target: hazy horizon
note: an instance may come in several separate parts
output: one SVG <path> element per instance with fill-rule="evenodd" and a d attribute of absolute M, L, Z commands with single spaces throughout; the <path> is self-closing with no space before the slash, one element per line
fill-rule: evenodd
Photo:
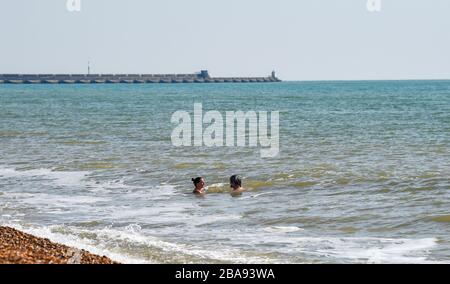
<path fill-rule="evenodd" d="M 0 24 L 6 28 L 0 46 L 0 73 L 87 73 L 87 62 L 91 61 L 91 73 L 191 73 L 206 69 L 215 77 L 242 76 L 268 76 L 273 69 L 284 81 L 411 80 L 441 80 L 450 79 L 450 34 L 449 1 L 441 0 L 431 2 L 416 0 L 381 0 L 382 8 L 381 12 L 369 12 L 366 8 L 366 0 L 351 0 L 343 2 L 328 0 L 284 0 L 276 2 L 267 0 L 225 1 L 192 0 L 188 1 L 176 0 L 131 1 L 107 0 L 82 0 L 81 12 L 69 12 L 66 8 L 66 0 L 0 0 Z"/>

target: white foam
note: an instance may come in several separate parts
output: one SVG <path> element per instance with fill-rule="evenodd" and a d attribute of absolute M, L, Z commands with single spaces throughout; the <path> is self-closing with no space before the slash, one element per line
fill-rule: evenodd
<path fill-rule="evenodd" d="M 268 195 L 272 194 L 272 192 L 268 192 L 266 193 L 262 193 L 249 196 L 242 197 L 241 199 L 245 199 L 256 198 L 261 196 Z"/>
<path fill-rule="evenodd" d="M 151 192 L 158 196 L 173 196 L 176 192 L 175 187 L 171 185 L 161 185 L 156 187 L 156 190 L 152 189 Z"/>
<path fill-rule="evenodd" d="M 170 185 L 162 185 L 154 187 L 134 185 L 129 185 L 125 179 L 121 178 L 100 182 L 95 182 L 92 178 L 88 180 L 88 176 L 93 172 L 85 171 L 54 171 L 51 169 L 41 169 L 25 170 L 23 171 L 5 167 L 0 167 L 0 179 L 4 178 L 6 179 L 15 178 L 29 180 L 34 182 L 37 177 L 40 183 L 54 185 L 64 187 L 80 187 L 98 193 L 108 193 L 113 190 L 115 191 L 120 190 L 130 198 L 135 198 L 158 197 L 158 199 L 168 199 L 176 193 L 175 187 Z M 86 203 L 93 202 L 90 200 L 96 200 L 95 198 L 91 199 L 85 196 L 79 196 L 78 200 L 83 199 Z M 72 196 L 69 198 L 78 198 Z"/>
<path fill-rule="evenodd" d="M 290 226 L 282 227 L 284 226 L 270 226 L 272 227 L 267 227 L 263 229 L 265 231 L 271 233 L 288 233 L 292 232 L 303 231 L 304 229 L 298 227 Z"/>
<path fill-rule="evenodd" d="M 51 169 L 40 169 L 26 170 L 22 171 L 10 168 L 0 167 L 0 178 L 31 178 L 40 177 L 45 179 L 57 185 L 62 186 L 78 186 L 86 176 L 91 172 L 83 171 L 69 171 L 65 172 L 61 171 L 54 171 Z"/>
<path fill-rule="evenodd" d="M 80 195 L 61 195 L 42 193 L 9 193 L 7 197 L 12 197 L 20 200 L 21 203 L 36 205 L 47 206 L 73 206 L 78 205 L 87 204 L 91 205 L 98 202 L 105 202 L 111 199 L 100 197 Z"/>
<path fill-rule="evenodd" d="M 243 255 L 238 249 L 217 249 L 213 250 L 197 247 L 193 245 L 173 243 L 143 233 L 140 226 L 136 224 L 129 225 L 125 228 L 115 228 L 107 227 L 100 229 L 84 229 L 62 226 L 34 227 L 23 226 L 16 223 L 6 225 L 36 236 L 49 239 L 54 242 L 62 244 L 79 249 L 83 249 L 98 255 L 104 255 L 116 261 L 123 263 L 158 263 L 162 260 L 139 258 L 129 254 L 116 251 L 121 248 L 119 247 L 117 241 L 129 243 L 129 246 L 136 246 L 143 245 L 151 249 L 157 248 L 172 256 L 182 255 L 197 258 L 197 261 L 208 260 L 214 260 L 231 263 L 266 263 L 271 261 L 263 257 Z M 89 238 L 94 235 L 94 239 Z M 174 259 L 172 262 L 177 263 Z"/>
<path fill-rule="evenodd" d="M 212 184 L 206 187 L 205 189 L 212 188 L 222 188 L 226 186 L 225 183 L 216 183 Z"/>
<path fill-rule="evenodd" d="M 13 177 L 17 175 L 17 172 L 13 169 L 0 167 L 0 178 L 6 178 Z"/>
<path fill-rule="evenodd" d="M 123 178 L 110 181 L 99 182 L 89 181 L 86 182 L 86 188 L 92 191 L 102 193 L 107 193 L 113 190 L 120 190 L 127 194 L 128 197 L 133 196 L 134 199 L 136 195 L 140 198 L 144 198 L 147 196 L 157 196 L 163 198 L 167 197 L 172 196 L 176 193 L 175 187 L 171 185 L 149 186 L 131 185 Z"/>
<path fill-rule="evenodd" d="M 261 257 L 249 257 L 241 254 L 239 250 L 227 249 L 217 249 L 213 250 L 203 249 L 190 245 L 167 242 L 155 237 L 142 234 L 139 226 L 131 225 L 123 230 L 108 228 L 94 231 L 97 235 L 108 240 L 112 239 L 126 241 L 131 243 L 144 245 L 151 248 L 155 247 L 169 253 L 176 255 L 187 255 L 199 258 L 200 259 L 211 259 L 233 263 L 265 263 L 269 261 Z"/>
<path fill-rule="evenodd" d="M 211 192 L 215 193 L 219 193 L 228 192 L 230 190 L 229 185 L 227 185 L 224 183 L 216 183 L 209 185 L 205 187 L 205 189 L 208 193 L 208 189 Z"/>
<path fill-rule="evenodd" d="M 127 264 L 131 264 L 150 263 L 143 259 L 136 258 L 126 255 L 114 252 L 108 249 L 94 245 L 92 242 L 85 238 L 80 238 L 74 235 L 62 234 L 63 233 L 54 232 L 53 228 L 57 228 L 56 226 L 36 228 L 37 227 L 24 227 L 20 225 L 16 224 L 8 224 L 7 226 L 11 227 L 16 229 L 33 235 L 39 237 L 48 239 L 54 242 L 75 248 L 79 249 L 83 249 L 97 255 L 103 256 L 104 255 L 115 261 Z"/>
<path fill-rule="evenodd" d="M 323 256 L 327 258 L 333 257 L 339 259 L 343 259 L 352 260 L 357 262 L 376 263 L 436 263 L 427 259 L 426 251 L 437 244 L 437 238 L 411 239 L 366 238 L 293 238 L 289 240 L 294 243 L 301 252 Z"/>
<path fill-rule="evenodd" d="M 41 228 L 31 228 L 13 224 L 9 226 L 36 236 L 50 239 L 51 241 L 80 249 L 84 249 L 92 253 L 99 255 L 104 255 L 116 261 L 123 263 L 158 263 L 158 260 L 152 259 L 142 259 L 131 256 L 125 253 L 119 253 L 108 248 L 109 247 L 117 248 L 117 241 L 128 243 L 132 246 L 144 245 L 150 249 L 155 248 L 159 249 L 173 256 L 182 255 L 196 257 L 201 261 L 203 259 L 210 259 L 232 263 L 265 263 L 269 261 L 261 257 L 249 257 L 241 254 L 238 250 L 226 249 L 217 249 L 213 250 L 203 249 L 190 245 L 173 243 L 162 240 L 156 237 L 143 234 L 139 225 L 134 224 L 122 229 L 119 229 L 107 227 L 102 229 L 92 230 L 82 230 L 70 228 L 59 226 L 53 226 Z M 92 240 L 85 238 L 81 238 L 76 235 L 90 235 L 94 234 L 96 239 Z M 174 259 L 172 262 L 177 263 Z M 57 232 L 64 231 L 64 233 Z"/>
<path fill-rule="evenodd" d="M 107 192 L 111 190 L 120 189 L 133 189 L 134 187 L 125 184 L 125 180 L 123 178 L 121 179 L 117 179 L 112 181 L 108 181 L 100 182 L 90 181 L 86 182 L 86 187 L 91 190 L 97 192 Z"/>
<path fill-rule="evenodd" d="M 195 225 L 197 226 L 215 223 L 218 222 L 230 221 L 234 221 L 242 219 L 242 215 L 233 215 L 229 214 L 231 215 L 209 215 L 199 218 L 197 218 L 190 220 L 190 223 Z"/>

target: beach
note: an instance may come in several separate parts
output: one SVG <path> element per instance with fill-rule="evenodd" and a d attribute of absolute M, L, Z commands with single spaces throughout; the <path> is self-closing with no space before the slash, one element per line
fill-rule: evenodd
<path fill-rule="evenodd" d="M 48 239 L 40 238 L 30 235 L 9 227 L 0 227 L 0 264 L 115 264 L 112 260 L 104 256 L 100 256 L 92 254 L 84 250 L 80 250 L 52 242 Z"/>

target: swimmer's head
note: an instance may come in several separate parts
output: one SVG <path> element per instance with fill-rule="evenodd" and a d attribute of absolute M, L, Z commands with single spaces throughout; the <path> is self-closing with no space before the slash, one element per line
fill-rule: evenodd
<path fill-rule="evenodd" d="M 196 189 L 200 189 L 204 188 L 205 184 L 205 179 L 202 177 L 196 177 L 198 178 L 193 178 L 192 181 L 193 182 Z"/>
<path fill-rule="evenodd" d="M 237 175 L 234 175 L 230 177 L 230 187 L 234 189 L 237 189 L 242 187 L 242 179 L 241 177 Z"/>

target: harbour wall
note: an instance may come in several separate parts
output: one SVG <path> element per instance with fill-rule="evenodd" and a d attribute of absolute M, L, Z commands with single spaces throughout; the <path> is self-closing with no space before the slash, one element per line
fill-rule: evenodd
<path fill-rule="evenodd" d="M 124 83 L 130 84 L 147 83 L 257 83 L 280 82 L 281 80 L 276 77 L 274 72 L 269 77 L 228 77 L 224 78 L 220 77 L 210 77 L 208 71 L 204 70 L 200 72 L 192 74 L 0 74 L 0 84 L 86 84 L 91 84 Z"/>

